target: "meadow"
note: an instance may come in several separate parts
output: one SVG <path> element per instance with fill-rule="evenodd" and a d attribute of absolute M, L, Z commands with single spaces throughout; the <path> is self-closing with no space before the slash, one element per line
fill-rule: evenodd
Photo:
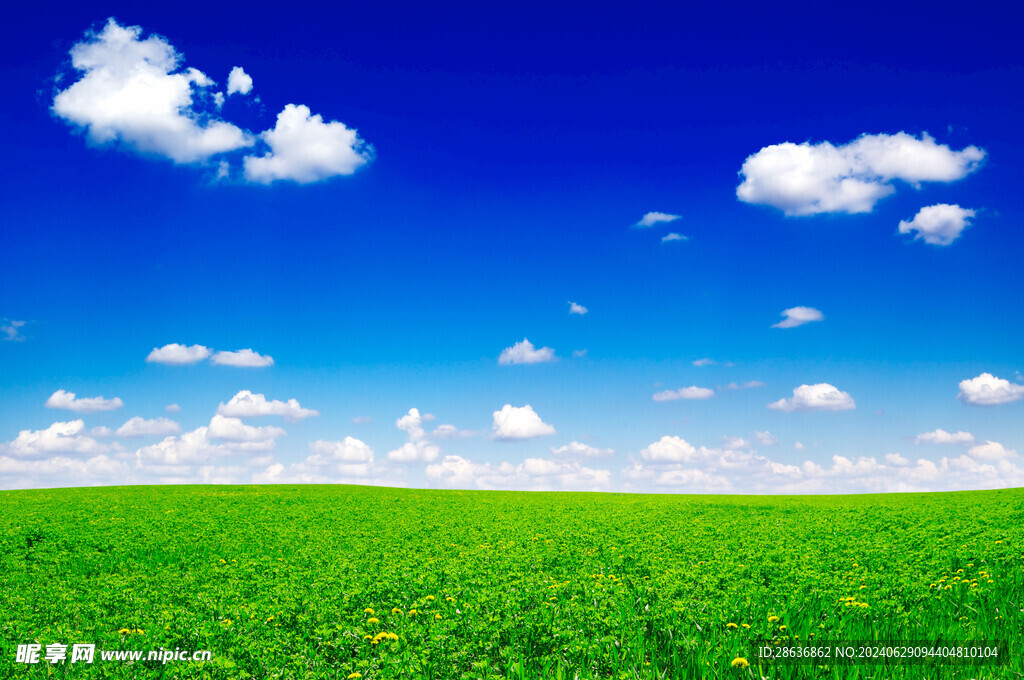
<path fill-rule="evenodd" d="M 16 491 L 0 492 L 0 677 L 203 678 L 669 679 L 730 678 L 1024 678 L 1024 490 L 848 496 L 694 496 L 417 490 L 346 486 L 165 486 Z M 997 640 L 1006 643 L 1002 663 L 985 665 L 782 665 L 758 660 L 758 646 L 784 647 L 809 640 Z M 28 643 L 92 643 L 105 650 L 211 650 L 211 661 L 16 663 L 16 647 Z"/>

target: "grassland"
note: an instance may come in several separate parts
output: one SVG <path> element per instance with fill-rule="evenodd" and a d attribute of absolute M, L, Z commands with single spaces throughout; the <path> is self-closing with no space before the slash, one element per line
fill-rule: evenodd
<path fill-rule="evenodd" d="M 1024 490 L 902 495 L 807 497 L 747 497 L 433 491 L 341 486 L 204 486 L 43 490 L 0 493 L 3 550 L 0 559 L 0 677 L 209 678 L 468 678 L 1024 678 Z M 984 666 L 783 666 L 758 664 L 755 649 L 812 638 L 838 640 L 1003 640 L 1010 645 L 1004 664 Z M 212 662 L 16 664 L 15 647 L 30 643 L 93 643 L 100 649 L 212 650 Z M 751 665 L 731 664 L 739 656 Z"/>

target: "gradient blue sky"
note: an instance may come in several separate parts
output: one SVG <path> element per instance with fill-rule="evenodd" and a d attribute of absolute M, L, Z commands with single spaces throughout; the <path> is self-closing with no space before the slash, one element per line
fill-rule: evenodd
<path fill-rule="evenodd" d="M 1013 21 L 976 7 L 954 16 L 919 8 L 786 6 L 734 8 L 634 7 L 603 15 L 586 5 L 334 6 L 267 14 L 244 6 L 108 4 L 48 11 L 17 7 L 2 54 L 0 284 L 0 366 L 0 488 L 193 481 L 337 481 L 425 486 L 681 491 L 806 492 L 967 488 L 1024 485 L 1024 387 L 1020 163 L 1024 155 L 1024 61 Z M 307 183 L 246 181 L 239 150 L 180 164 L 126 141 L 98 144 L 54 109 L 54 97 L 83 75 L 71 66 L 69 51 L 113 19 L 163 39 L 223 92 L 230 69 L 240 65 L 253 80 L 253 90 L 205 112 L 258 135 L 291 103 L 355 129 L 375 152 L 356 172 Z M 923 144 L 927 134 L 951 156 L 973 146 L 985 156 L 954 181 L 888 181 L 895 191 L 865 211 L 788 215 L 769 199 L 745 203 L 736 196 L 745 159 L 777 143 L 845 145 L 859 137 L 902 133 Z M 194 433 L 241 389 L 315 409 L 321 414 L 292 423 L 275 416 L 241 418 L 244 425 L 286 429 L 248 451 L 234 437 L 212 438 L 174 469 L 151 464 L 162 436 L 109 436 L 130 418 L 168 418 Z M 273 356 L 273 366 L 167 365 L 145 361 L 150 351 L 173 342 Z M 921 208 L 951 203 L 976 212 L 953 243 L 937 245 L 898 232 Z M 505 405 L 530 407 L 558 433 L 504 442 L 495 436 L 493 414 Z M 838 411 L 769 409 L 800 386 L 823 383 L 849 394 L 856 407 Z M 57 390 L 123 401 L 121 408 L 93 413 L 44 406 Z M 359 459 L 308 460 L 311 441 L 338 442 L 352 436 L 374 452 Z M 555 362 L 499 365 L 501 351 L 524 339 L 555 350 Z M 959 383 L 987 374 L 998 380 L 999 403 L 974 404 Z M 797 305 L 820 309 L 825 319 L 786 329 L 771 327 Z M 435 416 L 419 438 L 395 426 L 411 407 Z M 654 393 L 692 386 L 714 389 L 711 398 L 655 401 Z M 67 441 L 36 436 L 55 424 L 83 419 L 82 429 Z M 972 434 L 948 445 L 915 440 L 938 429 Z M 415 462 L 387 456 L 411 438 L 421 447 Z M 634 226 L 653 210 L 680 217 L 648 228 Z M 552 453 L 573 441 L 611 454 Z M 429 435 L 446 422 L 466 432 L 453 440 Z M 585 315 L 569 314 L 570 300 L 588 308 Z M 162 452 L 183 444 L 175 433 Z M 661 241 L 671 231 L 688 240 Z"/>

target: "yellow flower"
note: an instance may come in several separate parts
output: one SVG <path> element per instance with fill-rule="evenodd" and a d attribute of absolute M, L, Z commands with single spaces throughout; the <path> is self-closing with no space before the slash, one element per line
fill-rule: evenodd
<path fill-rule="evenodd" d="M 419 612 L 415 609 L 410 609 L 408 613 L 410 616 L 414 616 Z"/>
<path fill-rule="evenodd" d="M 741 657 L 736 657 L 731 661 L 731 666 L 735 668 L 746 668 L 749 666 L 749 662 L 745 658 Z"/>
<path fill-rule="evenodd" d="M 364 641 L 365 640 L 371 640 L 373 636 L 367 634 L 363 636 Z"/>
<path fill-rule="evenodd" d="M 768 621 L 772 623 L 779 621 L 780 619 L 778 616 L 772 615 L 768 617 Z"/>
<path fill-rule="evenodd" d="M 373 609 L 369 607 L 368 607 L 363 610 L 363 614 L 368 614 L 372 615 L 375 613 Z"/>
<path fill-rule="evenodd" d="M 379 623 L 379 619 L 375 618 L 376 617 L 372 617 L 367 620 L 367 624 L 373 625 Z"/>
<path fill-rule="evenodd" d="M 267 623 L 271 622 L 274 618 L 274 617 L 272 614 L 271 616 L 267 618 L 265 622 Z"/>
<path fill-rule="evenodd" d="M 120 635 L 121 634 L 131 634 L 132 630 L 125 628 L 123 628 L 118 631 Z"/>
<path fill-rule="evenodd" d="M 392 633 L 386 633 L 387 637 L 389 640 L 396 641 L 399 639 L 399 635 Z"/>
<path fill-rule="evenodd" d="M 357 672 L 353 672 L 347 676 L 347 680 L 354 680 L 359 679 L 363 677 L 361 673 Z"/>
<path fill-rule="evenodd" d="M 737 624 L 733 623 L 729 622 L 731 623 L 727 623 L 726 627 L 729 628 L 733 629 L 738 628 Z"/>
<path fill-rule="evenodd" d="M 748 629 L 752 628 L 751 627 L 750 624 L 749 624 L 743 623 L 745 624 L 741 624 L 743 628 Z"/>
<path fill-rule="evenodd" d="M 779 628 L 780 631 L 785 631 L 787 627 L 784 625 L 780 625 Z"/>
<path fill-rule="evenodd" d="M 402 610 L 396 607 L 391 610 L 391 614 L 394 615 L 403 613 Z"/>
<path fill-rule="evenodd" d="M 435 614 L 435 620 L 440 620 L 442 619 L 442 615 L 440 614 Z"/>
<path fill-rule="evenodd" d="M 432 601 L 436 598 L 435 597 L 431 595 L 427 595 L 425 599 L 428 601 Z"/>
<path fill-rule="evenodd" d="M 455 600 L 455 598 L 450 596 L 445 599 L 449 602 L 454 602 Z"/>

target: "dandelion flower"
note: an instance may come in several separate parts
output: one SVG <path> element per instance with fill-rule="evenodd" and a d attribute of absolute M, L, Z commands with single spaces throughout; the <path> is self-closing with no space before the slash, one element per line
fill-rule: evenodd
<path fill-rule="evenodd" d="M 125 628 L 119 629 L 119 634 L 130 634 L 132 630 Z"/>
<path fill-rule="evenodd" d="M 745 623 L 740 625 L 745 629 L 749 629 L 751 628 L 750 624 Z"/>
<path fill-rule="evenodd" d="M 357 672 L 353 672 L 347 676 L 347 680 L 355 680 L 359 679 L 363 677 L 361 673 Z"/>
<path fill-rule="evenodd" d="M 389 640 L 396 641 L 399 639 L 399 635 L 392 633 L 386 633 L 387 637 Z"/>
<path fill-rule="evenodd" d="M 373 615 L 375 613 L 373 609 L 369 607 L 368 607 L 363 610 L 364 615 L 365 614 Z"/>
<path fill-rule="evenodd" d="M 780 631 L 785 631 L 787 627 L 784 625 L 780 625 L 779 628 Z"/>
<path fill-rule="evenodd" d="M 738 625 L 730 622 L 731 623 L 727 623 L 726 627 L 732 629 L 738 628 Z"/>
<path fill-rule="evenodd" d="M 749 662 L 743 657 L 736 657 L 731 661 L 731 666 L 735 668 L 746 668 L 749 666 Z"/>
<path fill-rule="evenodd" d="M 450 596 L 445 599 L 449 602 L 454 602 L 455 600 L 455 598 Z"/>
<path fill-rule="evenodd" d="M 372 617 L 367 620 L 367 624 L 368 624 L 372 625 L 380 623 L 379 619 L 375 617 Z"/>
<path fill-rule="evenodd" d="M 435 614 L 435 620 L 440 620 L 442 619 L 442 615 L 440 614 Z"/>
<path fill-rule="evenodd" d="M 768 617 L 768 622 L 773 623 L 779 621 L 780 619 L 778 616 L 772 615 Z"/>
<path fill-rule="evenodd" d="M 396 607 L 391 610 L 391 615 L 402 614 L 402 610 Z"/>
<path fill-rule="evenodd" d="M 425 599 L 428 601 L 432 601 L 436 598 L 432 595 L 428 595 Z"/>
<path fill-rule="evenodd" d="M 408 613 L 411 616 L 415 616 L 418 612 L 418 610 L 414 609 L 410 609 Z"/>

